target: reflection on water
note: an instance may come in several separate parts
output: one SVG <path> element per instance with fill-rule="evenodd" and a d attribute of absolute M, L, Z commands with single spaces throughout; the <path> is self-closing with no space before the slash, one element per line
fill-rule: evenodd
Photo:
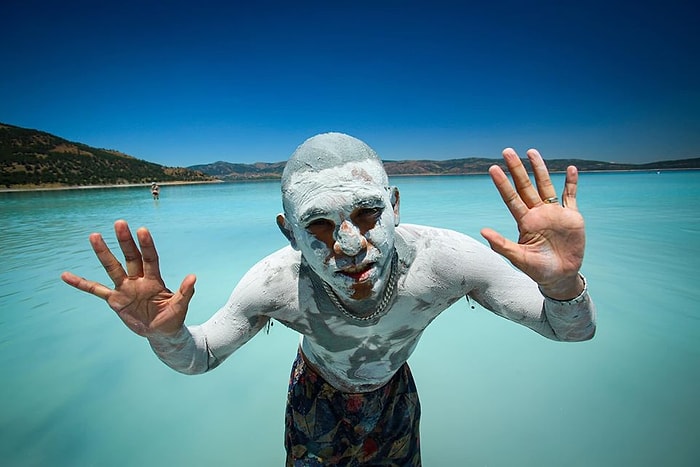
<path fill-rule="evenodd" d="M 197 291 L 187 320 L 191 325 L 207 319 L 226 299 L 238 279 L 256 261 L 286 243 L 273 222 L 281 207 L 277 182 L 162 187 L 160 201 L 153 201 L 146 187 L 0 194 L 0 366 L 4 378 L 0 388 L 0 454 L 4 465 L 281 465 L 284 404 L 288 374 L 299 337 L 278 323 L 268 335 L 260 334 L 213 373 L 195 377 L 179 375 L 160 363 L 142 339 L 129 333 L 103 302 L 63 286 L 58 277 L 66 269 L 91 278 L 108 281 L 88 246 L 87 235 L 98 230 L 114 248 L 113 220 L 124 217 L 134 228 L 146 224 L 155 236 L 167 285 L 175 288 L 188 272 L 198 274 Z M 693 465 L 699 457 L 700 407 L 694 400 L 700 391 L 700 323 L 698 274 L 694 264 L 700 253 L 700 172 L 582 174 L 578 200 L 588 226 L 588 247 L 584 270 L 599 310 L 599 333 L 591 343 L 557 344 L 460 301 L 431 325 L 410 361 L 423 403 L 422 441 L 425 465 Z M 516 228 L 486 176 L 394 178 L 401 191 L 402 222 L 444 226 L 478 237 L 481 226 L 494 227 L 514 239 Z"/>

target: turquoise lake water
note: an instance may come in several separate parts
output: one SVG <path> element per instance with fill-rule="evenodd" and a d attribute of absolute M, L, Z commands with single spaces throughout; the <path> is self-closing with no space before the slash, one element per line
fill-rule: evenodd
<path fill-rule="evenodd" d="M 0 194 L 0 464 L 10 466 L 181 466 L 204 465 L 283 466 L 283 421 L 287 381 L 299 336 L 278 323 L 256 337 L 213 372 L 198 376 L 182 376 L 163 365 L 150 351 L 146 341 L 130 333 L 102 301 L 68 287 L 58 279 L 63 270 L 109 282 L 87 243 L 88 234 L 99 230 L 115 248 L 112 224 L 119 217 L 151 229 L 158 248 L 166 284 L 175 289 L 186 274 L 197 273 L 198 281 L 187 324 L 201 323 L 223 305 L 237 281 L 254 262 L 286 243 L 273 221 L 281 206 L 277 182 L 163 186 L 160 201 L 153 201 L 146 187 Z M 424 466 L 700 466 L 700 296 L 698 262 L 700 255 L 700 172 L 581 174 L 578 203 L 587 223 L 588 241 L 583 271 L 598 309 L 598 334 L 591 342 L 570 344 L 548 341 L 529 330 L 460 301 L 431 324 L 410 361 L 423 406 L 421 438 Z M 401 191 L 401 221 L 452 228 L 480 239 L 479 228 L 489 225 L 515 239 L 516 227 L 487 176 L 394 178 Z"/>

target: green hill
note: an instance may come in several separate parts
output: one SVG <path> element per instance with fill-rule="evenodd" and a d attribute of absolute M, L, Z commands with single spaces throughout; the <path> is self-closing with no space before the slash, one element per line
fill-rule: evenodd
<path fill-rule="evenodd" d="M 165 182 L 189 182 L 214 180 L 211 176 L 190 169 L 178 167 L 168 167 L 138 159 L 115 150 L 94 148 L 81 143 L 72 142 L 42 131 L 27 129 L 0 123 L 0 187 L 9 188 L 44 188 L 101 185 L 145 184 L 152 181 Z"/>

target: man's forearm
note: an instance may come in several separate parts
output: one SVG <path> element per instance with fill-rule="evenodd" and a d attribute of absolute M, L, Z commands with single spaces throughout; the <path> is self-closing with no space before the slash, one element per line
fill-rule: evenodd
<path fill-rule="evenodd" d="M 183 326 L 179 332 L 171 336 L 163 335 L 156 335 L 148 336 L 148 340 L 151 347 L 160 360 L 173 369 L 179 372 L 190 375 L 203 373 L 207 371 L 212 367 L 210 360 L 215 358 L 209 352 L 205 336 L 196 334 L 196 328 L 190 329 Z"/>
<path fill-rule="evenodd" d="M 570 300 L 557 300 L 548 296 L 543 293 L 545 300 L 544 306 L 547 319 L 557 338 L 562 341 L 583 341 L 591 339 L 595 335 L 596 326 L 595 322 L 596 318 L 596 309 L 588 293 L 588 288 L 584 277 L 580 276 L 584 284 L 582 293 Z"/>

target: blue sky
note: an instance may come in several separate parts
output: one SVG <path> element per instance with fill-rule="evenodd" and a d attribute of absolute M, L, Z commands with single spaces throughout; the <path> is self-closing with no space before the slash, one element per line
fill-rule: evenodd
<path fill-rule="evenodd" d="M 186 166 L 217 161 L 245 162 L 285 160 L 304 139 L 324 131 L 342 131 L 365 140 L 385 159 L 445 159 L 467 157 L 499 157 L 504 146 L 523 151 L 536 146 L 546 158 L 571 157 L 612 161 L 644 162 L 700 156 L 700 36 L 697 31 L 698 8 L 691 1 L 603 2 L 482 1 L 478 2 L 406 1 L 291 2 L 75 1 L 10 0 L 3 3 L 1 18 L 0 122 L 47 131 L 70 140 L 112 149 L 164 165 Z"/>

